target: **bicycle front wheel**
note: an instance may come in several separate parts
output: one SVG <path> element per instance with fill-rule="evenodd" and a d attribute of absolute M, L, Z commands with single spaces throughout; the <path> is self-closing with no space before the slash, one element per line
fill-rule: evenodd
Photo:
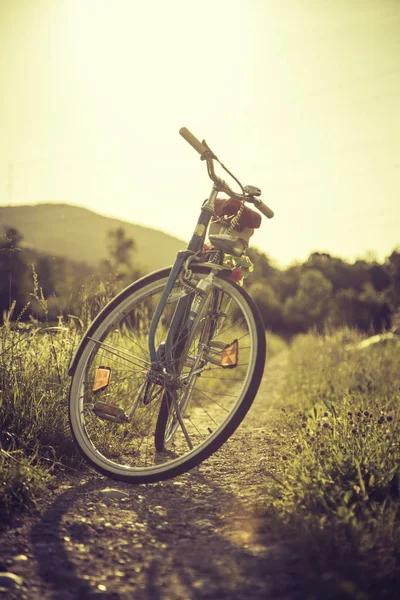
<path fill-rule="evenodd" d="M 108 305 L 86 335 L 72 378 L 69 399 L 69 417 L 73 437 L 87 461 L 98 471 L 115 479 L 133 483 L 153 482 L 173 477 L 190 469 L 212 454 L 236 429 L 250 407 L 259 387 L 265 363 L 265 331 L 257 308 L 243 289 L 229 281 L 226 275 L 220 274 L 214 278 L 211 292 L 201 300 L 195 322 L 180 353 L 174 378 L 149 377 L 151 366 L 148 345 L 148 336 L 151 320 L 168 278 L 169 270 L 163 270 L 142 279 Z M 192 301 L 196 294 L 176 281 L 156 331 L 156 348 L 163 348 L 178 302 L 184 297 Z M 193 267 L 191 284 L 195 285 L 210 273 L 209 267 Z"/>

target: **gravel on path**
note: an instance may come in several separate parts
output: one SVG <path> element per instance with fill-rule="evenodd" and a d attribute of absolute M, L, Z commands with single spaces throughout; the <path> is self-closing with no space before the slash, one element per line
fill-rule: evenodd
<path fill-rule="evenodd" d="M 26 515 L 0 535 L 0 599 L 69 600 L 91 598 L 114 600 L 164 600 L 208 598 L 239 600 L 263 599 L 288 600 L 296 597 L 296 579 L 291 570 L 291 562 L 282 542 L 260 538 L 256 509 L 269 489 L 264 469 L 275 460 L 279 434 L 279 408 L 284 402 L 280 393 L 285 370 L 285 354 L 280 354 L 268 363 L 262 385 L 253 406 L 241 426 L 216 454 L 190 472 L 175 479 L 156 484 L 131 486 L 113 481 L 89 471 L 59 480 L 57 488 L 49 491 L 45 510 L 39 515 Z"/>

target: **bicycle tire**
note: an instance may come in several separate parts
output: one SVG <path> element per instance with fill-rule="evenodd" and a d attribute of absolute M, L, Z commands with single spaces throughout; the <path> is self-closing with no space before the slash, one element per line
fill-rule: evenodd
<path fill-rule="evenodd" d="M 159 452 L 155 450 L 156 425 L 159 420 L 165 392 L 165 384 L 152 382 L 151 394 L 146 389 L 149 365 L 147 343 L 148 329 L 152 314 L 165 285 L 170 269 L 164 269 L 144 277 L 122 292 L 105 307 L 91 325 L 82 342 L 73 366 L 68 405 L 71 431 L 78 448 L 88 463 L 97 471 L 116 480 L 132 483 L 150 483 L 177 476 L 197 465 L 218 449 L 238 427 L 253 402 L 262 378 L 265 361 L 265 331 L 258 309 L 246 292 L 228 279 L 229 273 L 220 273 L 214 278 L 213 289 L 219 290 L 234 306 L 236 313 L 232 312 L 219 339 L 230 344 L 232 327 L 250 342 L 247 347 L 240 341 L 243 364 L 224 370 L 225 387 L 221 390 L 214 388 L 212 369 L 202 364 L 200 380 L 211 386 L 207 393 L 196 387 L 197 398 L 194 410 L 198 413 L 212 414 L 216 425 L 199 433 L 190 433 L 192 448 L 186 445 L 182 428 L 178 427 L 169 448 Z M 178 282 L 173 290 L 157 331 L 157 344 L 164 339 L 177 301 L 188 293 Z M 131 422 L 113 422 L 94 411 L 97 404 L 104 406 L 119 418 L 129 409 L 133 411 Z M 194 266 L 192 270 L 193 283 L 209 274 L 212 268 L 205 266 Z M 108 369 L 109 379 L 104 386 L 94 391 L 99 370 L 102 376 Z M 186 428 L 199 425 L 201 418 L 191 416 L 187 422 Z M 183 381 L 176 393 L 182 393 L 190 375 L 183 375 L 188 379 Z M 198 330 L 196 326 L 190 337 L 192 342 Z M 97 397 L 107 401 L 94 402 Z M 226 388 L 233 392 L 227 395 Z"/>

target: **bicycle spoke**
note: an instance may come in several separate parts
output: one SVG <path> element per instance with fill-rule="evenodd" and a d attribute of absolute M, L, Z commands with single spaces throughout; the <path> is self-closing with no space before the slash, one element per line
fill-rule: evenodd
<path fill-rule="evenodd" d="M 119 358 L 136 366 L 141 367 L 149 367 L 151 363 L 150 362 L 135 356 L 130 355 L 127 351 L 116 347 L 101 341 L 96 340 L 91 337 L 87 338 L 92 341 L 96 344 L 101 347 L 101 349 Z M 133 360 L 133 357 L 137 361 Z"/>

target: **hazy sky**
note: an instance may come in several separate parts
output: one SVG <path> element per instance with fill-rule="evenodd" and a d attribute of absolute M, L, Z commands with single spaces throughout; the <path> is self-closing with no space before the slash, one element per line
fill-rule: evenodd
<path fill-rule="evenodd" d="M 244 184 L 255 184 L 263 189 L 263 199 L 275 210 L 276 218 L 264 223 L 251 242 L 282 264 L 306 258 L 314 249 L 353 259 L 373 250 L 380 260 L 400 243 L 400 0 L 199 0 L 0 0 L 0 205 L 51 202 L 76 203 L 107 215 L 157 228 L 187 240 L 194 228 L 200 202 L 208 195 L 210 187 L 204 164 L 177 132 L 184 125 L 207 142 Z"/>

